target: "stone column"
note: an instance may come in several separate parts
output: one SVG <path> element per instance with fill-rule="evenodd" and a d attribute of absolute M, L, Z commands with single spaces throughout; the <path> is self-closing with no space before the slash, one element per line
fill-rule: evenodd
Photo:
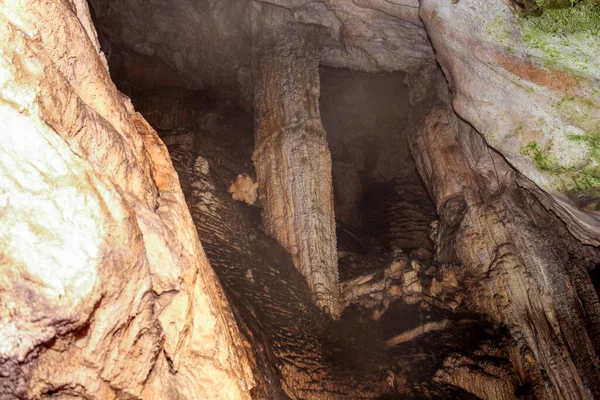
<path fill-rule="evenodd" d="M 306 36 L 286 32 L 263 40 L 256 46 L 253 62 L 255 114 L 255 148 L 253 160 L 256 169 L 263 212 L 264 230 L 281 243 L 291 255 L 295 266 L 306 279 L 318 305 L 336 319 L 340 314 L 334 208 L 333 201 L 331 158 L 319 112 L 319 61 L 317 49 Z"/>
<path fill-rule="evenodd" d="M 425 69 L 410 77 L 412 148 L 421 176 L 436 201 L 442 235 L 436 249 L 438 262 L 459 262 L 470 276 L 469 303 L 472 311 L 483 313 L 505 326 L 515 341 L 511 359 L 524 389 L 528 387 L 533 397 L 548 399 L 572 399 L 595 398 L 599 396 L 600 371 L 597 349 L 600 315 L 597 297 L 583 268 L 598 257 L 595 250 L 576 241 L 569 233 L 565 225 L 543 206 L 536 197 L 522 186 L 523 178 L 508 165 L 504 159 L 488 147 L 476 131 L 457 117 L 450 105 L 450 97 L 442 75 L 434 65 L 429 76 Z"/>

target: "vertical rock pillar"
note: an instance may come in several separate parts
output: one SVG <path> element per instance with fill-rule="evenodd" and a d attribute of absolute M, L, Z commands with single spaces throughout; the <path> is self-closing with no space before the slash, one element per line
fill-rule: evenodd
<path fill-rule="evenodd" d="M 600 315 L 598 299 L 584 268 L 597 257 L 594 251 L 578 242 L 568 232 L 566 226 L 538 201 L 528 183 L 485 143 L 479 134 L 454 113 L 442 73 L 433 65 L 409 77 L 411 102 L 410 126 L 414 134 L 410 137 L 413 154 L 422 177 L 437 205 L 441 236 L 436 249 L 438 262 L 460 262 L 469 277 L 469 304 L 472 311 L 486 314 L 506 327 L 514 341 L 511 360 L 520 377 L 521 390 L 528 390 L 533 397 L 543 399 L 577 399 L 600 398 L 600 362 L 597 349 Z"/>
<path fill-rule="evenodd" d="M 253 160 L 256 169 L 263 211 L 264 229 L 288 250 L 297 269 L 305 277 L 318 305 L 336 319 L 340 314 L 334 209 L 332 183 L 331 158 L 319 112 L 319 62 L 317 49 L 306 36 L 286 33 L 278 36 L 274 35 L 262 41 L 256 48 L 253 61 L 255 116 L 255 148 Z"/>

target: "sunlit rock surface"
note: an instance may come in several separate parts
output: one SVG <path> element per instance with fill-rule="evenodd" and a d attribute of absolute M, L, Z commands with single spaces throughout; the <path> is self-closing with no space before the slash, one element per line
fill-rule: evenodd
<path fill-rule="evenodd" d="M 528 384 L 533 395 L 539 398 L 588 398 L 598 395 L 598 325 L 600 318 L 597 296 L 587 274 L 587 268 L 598 259 L 597 249 L 582 245 L 566 232 L 566 225 L 556 222 L 556 217 L 536 199 L 535 194 L 518 184 L 519 175 L 496 153 L 486 148 L 481 137 L 451 110 L 449 93 L 436 89 L 443 78 L 434 66 L 410 77 L 412 113 L 410 123 L 416 132 L 411 138 L 415 159 L 425 183 L 435 199 L 440 220 L 435 236 L 437 260 L 441 262 L 460 262 L 473 279 L 468 302 L 472 311 L 484 313 L 508 328 L 517 347 L 511 354 L 511 360 L 523 386 Z"/>
<path fill-rule="evenodd" d="M 597 211 L 600 198 L 600 152 L 598 148 L 600 112 L 600 5 L 581 4 L 577 7 L 546 11 L 542 16 L 520 17 L 515 10 L 518 6 L 502 0 L 470 0 L 464 1 L 422 0 L 420 13 L 429 33 L 438 58 L 453 92 L 453 105 L 456 112 L 475 127 L 485 138 L 488 144 L 497 150 L 518 170 L 540 187 L 554 196 L 552 207 L 569 225 L 571 231 L 585 242 L 600 245 L 600 218 Z"/>
<path fill-rule="evenodd" d="M 0 8 L 0 125 L 3 133 L 0 148 L 0 332 L 0 398 L 38 398 L 46 395 L 88 398 L 248 398 L 254 382 L 238 331 L 221 289 L 202 250 L 168 153 L 155 132 L 111 83 L 85 1 L 29 2 L 4 2 Z"/>

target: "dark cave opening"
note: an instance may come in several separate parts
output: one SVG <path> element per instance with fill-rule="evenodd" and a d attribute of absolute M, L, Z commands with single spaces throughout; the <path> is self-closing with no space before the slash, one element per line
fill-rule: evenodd
<path fill-rule="evenodd" d="M 408 90 L 403 73 L 372 73 L 321 67 L 320 72 L 321 95 L 320 100 L 320 111 L 332 157 L 332 170 L 338 242 L 340 276 L 342 280 L 370 272 L 368 268 L 354 269 L 355 263 L 349 261 L 348 253 L 373 254 L 369 264 L 375 269 L 382 266 L 375 261 L 376 255 L 397 248 L 423 259 L 431 259 L 433 249 L 428 233 L 430 222 L 436 218 L 435 206 L 421 180 L 410 149 L 408 137 Z"/>
<path fill-rule="evenodd" d="M 600 264 L 595 264 L 594 268 L 590 271 L 590 276 L 595 289 L 596 289 L 596 293 L 600 296 Z"/>

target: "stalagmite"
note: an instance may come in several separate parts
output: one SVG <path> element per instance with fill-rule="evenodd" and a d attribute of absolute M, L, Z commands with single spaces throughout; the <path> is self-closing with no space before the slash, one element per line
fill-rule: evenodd
<path fill-rule="evenodd" d="M 265 228 L 266 232 L 274 237 L 289 251 L 296 267 L 306 279 L 318 305 L 336 318 L 340 313 L 331 164 L 331 159 L 319 113 L 319 79 L 317 47 L 300 33 L 281 32 L 277 35 L 269 36 L 258 45 L 253 63 L 256 131 L 253 159 L 257 174 Z"/>

